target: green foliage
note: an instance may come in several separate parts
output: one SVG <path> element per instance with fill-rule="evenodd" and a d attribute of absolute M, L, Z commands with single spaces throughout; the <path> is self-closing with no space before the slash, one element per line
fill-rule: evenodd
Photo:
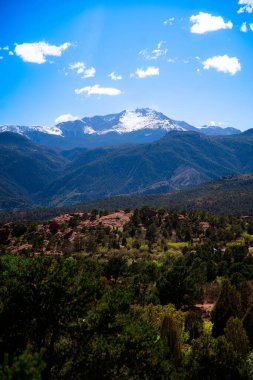
<path fill-rule="evenodd" d="M 33 353 L 29 347 L 18 356 L 13 358 L 13 361 L 11 365 L 8 364 L 8 356 L 5 357 L 4 362 L 2 366 L 0 366 L 0 378 L 3 380 L 41 380 L 43 371 L 45 368 L 45 364 L 42 358 L 43 356 L 42 352 L 38 353 Z"/>
<path fill-rule="evenodd" d="M 177 325 L 173 318 L 170 316 L 165 316 L 162 322 L 161 329 L 161 339 L 166 343 L 168 351 L 169 359 L 170 357 L 177 366 L 180 364 L 182 357 L 180 343 L 180 339 L 179 330 Z"/>
<path fill-rule="evenodd" d="M 10 359 L 22 353 L 28 343 L 32 345 L 36 351 L 45 349 L 44 357 L 47 364 L 46 370 L 50 370 L 51 364 L 54 359 L 54 346 L 64 330 L 79 317 L 81 317 L 84 310 L 89 308 L 99 295 L 101 288 L 100 284 L 94 278 L 82 275 L 83 270 L 76 261 L 70 258 L 58 262 L 50 258 L 23 259 L 19 257 L 6 256 L 1 259 L 0 264 L 1 275 L 0 280 L 0 296 L 1 300 L 0 317 L 0 350 L 1 354 L 8 353 Z"/>
<path fill-rule="evenodd" d="M 18 222 L 20 223 L 16 223 L 13 225 L 12 232 L 12 236 L 17 237 L 19 237 L 23 235 L 27 232 L 27 226 L 22 223 Z"/>
<path fill-rule="evenodd" d="M 119 277 L 119 276 L 123 276 L 126 273 L 127 269 L 127 261 L 125 257 L 119 256 L 115 256 L 111 258 L 110 258 L 107 263 L 105 269 L 105 276 L 109 279 L 111 279 L 116 283 Z"/>
<path fill-rule="evenodd" d="M 212 313 L 213 329 L 213 333 L 216 337 L 223 334 L 226 324 L 230 317 L 236 317 L 240 316 L 241 310 L 241 299 L 240 295 L 234 286 L 231 284 L 229 280 L 223 280 L 221 291 Z"/>
<path fill-rule="evenodd" d="M 247 355 L 249 351 L 249 340 L 245 330 L 243 327 L 243 323 L 240 319 L 231 317 L 228 321 L 224 330 L 226 339 L 229 343 L 231 343 L 239 358 L 244 359 Z"/>
<path fill-rule="evenodd" d="M 248 380 L 252 380 L 253 378 L 253 351 L 251 351 L 248 356 L 247 359 L 246 364 Z"/>
<path fill-rule="evenodd" d="M 251 305 L 248 310 L 243 320 L 243 325 L 247 333 L 248 337 L 250 341 L 251 349 L 253 346 L 253 308 Z"/>
<path fill-rule="evenodd" d="M 188 311 L 185 317 L 185 328 L 189 335 L 190 340 L 196 339 L 200 337 L 203 331 L 203 323 L 202 318 L 200 314 L 192 311 Z"/>
<path fill-rule="evenodd" d="M 4 238 L 1 246 L 0 267 L 0 357 L 1 375 L 3 379 L 38 379 L 61 380 L 104 379 L 211 380 L 229 379 L 244 380 L 252 378 L 252 355 L 248 352 L 253 346 L 253 259 L 248 248 L 248 237 L 244 234 L 252 220 L 248 218 L 226 216 L 222 217 L 203 212 L 169 213 L 164 209 L 143 207 L 134 211 L 132 218 L 124 224 L 103 225 L 100 218 L 105 213 L 97 212 L 65 215 L 50 222 L 38 223 L 9 223 L 0 226 Z M 209 309 L 215 304 L 210 318 Z"/>
<path fill-rule="evenodd" d="M 212 380 L 218 380 L 222 379 L 229 380 L 241 380 L 245 379 L 245 363 L 239 360 L 237 354 L 232 344 L 226 340 L 225 336 L 221 336 L 215 339 L 206 332 L 197 339 L 193 341 L 192 350 L 189 363 L 190 366 L 189 371 L 189 377 L 193 380 L 201 380 L 205 379 Z"/>

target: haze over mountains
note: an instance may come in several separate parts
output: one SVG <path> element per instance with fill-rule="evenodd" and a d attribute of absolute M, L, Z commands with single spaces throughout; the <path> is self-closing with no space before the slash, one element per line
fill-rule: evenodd
<path fill-rule="evenodd" d="M 7 209 L 17 207 L 27 207 L 37 202 L 37 198 L 33 195 L 35 194 L 50 183 L 54 177 L 60 175 L 68 161 L 64 159 L 64 157 L 58 153 L 45 147 L 37 146 L 27 138 L 18 134 L 6 132 L 0 134 L 0 209 Z"/>
<path fill-rule="evenodd" d="M 183 121 L 178 121 L 171 119 L 160 112 L 147 108 L 143 108 L 132 111 L 123 111 L 117 114 L 112 114 L 104 116 L 85 117 L 79 120 L 64 122 L 52 127 L 34 126 L 14 126 L 8 125 L 0 126 L 0 132 L 5 132 L 7 131 L 22 134 L 38 144 L 61 149 L 72 149 L 78 147 L 93 148 L 103 146 L 108 146 L 129 143 L 146 143 L 156 141 L 163 137 L 167 133 L 174 130 L 181 131 L 191 131 L 200 132 L 207 135 L 229 135 L 241 133 L 240 130 L 233 128 L 222 128 L 219 126 L 205 126 L 201 128 L 197 128 Z"/>
<path fill-rule="evenodd" d="M 57 150 L 37 144 L 23 135 L 10 132 L 0 132 L 0 165 L 1 169 L 0 208 L 5 209 L 30 207 L 34 205 L 51 206 L 61 206 L 123 194 L 140 194 L 163 193 L 195 185 L 225 176 L 253 173 L 253 131 L 249 130 L 243 133 L 227 136 L 207 136 L 202 133 L 193 131 L 184 131 L 185 123 L 179 125 L 165 119 L 161 127 L 155 129 L 153 124 L 149 124 L 149 128 L 138 128 L 134 122 L 135 131 L 126 133 L 110 132 L 104 134 L 108 136 L 112 133 L 116 136 L 124 136 L 129 133 L 152 131 L 166 133 L 159 140 L 142 144 L 129 144 L 114 146 L 101 147 L 94 149 L 76 147 L 71 150 Z M 97 133 L 86 134 L 88 136 L 102 136 L 105 129 L 100 118 L 96 128 Z M 39 134 L 49 138 L 53 135 L 39 132 Z M 114 121 L 107 118 L 106 123 L 110 122 L 114 125 Z M 62 139 L 61 134 L 53 136 Z M 92 119 L 94 131 L 96 123 Z M 67 136 L 63 138 L 68 140 Z"/>
<path fill-rule="evenodd" d="M 69 210 L 69 212 L 82 209 L 87 210 L 99 209 L 100 210 L 111 210 L 131 208 L 138 208 L 146 206 L 161 207 L 166 207 L 170 210 L 179 211 L 204 210 L 218 214 L 228 215 L 253 215 L 253 174 L 247 174 L 239 176 L 234 176 L 222 177 L 221 179 L 205 183 L 181 190 L 168 193 L 147 195 L 138 195 L 118 196 L 90 202 L 86 204 L 73 206 Z"/>

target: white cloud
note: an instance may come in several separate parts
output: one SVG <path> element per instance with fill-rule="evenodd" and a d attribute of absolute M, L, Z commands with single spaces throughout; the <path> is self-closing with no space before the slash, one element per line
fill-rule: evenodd
<path fill-rule="evenodd" d="M 74 121 L 78 120 L 79 118 L 78 116 L 74 116 L 70 114 L 65 114 L 61 115 L 55 119 L 55 123 L 57 124 L 65 122 Z"/>
<path fill-rule="evenodd" d="M 74 63 L 69 65 L 69 69 L 72 70 L 73 70 L 78 74 L 83 74 L 86 67 L 85 63 L 83 62 L 76 62 Z"/>
<path fill-rule="evenodd" d="M 253 0 L 239 0 L 238 5 L 242 5 L 239 9 L 237 13 L 244 13 L 244 12 L 248 13 L 252 13 L 253 11 Z"/>
<path fill-rule="evenodd" d="M 197 15 L 191 15 L 190 20 L 193 24 L 191 28 L 191 32 L 193 33 L 200 34 L 204 34 L 204 33 L 217 31 L 223 29 L 232 29 L 233 25 L 231 21 L 225 22 L 223 18 L 220 16 L 214 16 L 210 14 L 202 12 L 201 12 Z"/>
<path fill-rule="evenodd" d="M 248 24 L 248 26 L 246 22 L 243 22 L 240 28 L 240 31 L 245 33 L 249 31 L 249 28 L 252 32 L 253 30 L 253 23 Z"/>
<path fill-rule="evenodd" d="M 224 124 L 222 122 L 210 121 L 208 125 L 209 126 L 214 127 L 221 126 Z"/>
<path fill-rule="evenodd" d="M 5 58 L 2 56 L 0 56 L 0 60 L 3 60 Z"/>
<path fill-rule="evenodd" d="M 174 21 L 175 21 L 175 17 L 172 17 L 168 19 L 163 22 L 165 26 L 166 25 L 171 25 L 169 26 L 173 25 Z"/>
<path fill-rule="evenodd" d="M 138 54 L 142 56 L 144 59 L 149 60 L 156 60 L 162 56 L 166 55 L 168 51 L 168 49 L 167 48 L 163 49 L 162 46 L 163 45 L 165 44 L 165 41 L 160 41 L 155 49 L 151 50 L 151 51 L 148 49 L 141 50 Z"/>
<path fill-rule="evenodd" d="M 61 56 L 63 52 L 71 46 L 72 45 L 68 42 L 63 43 L 63 44 L 58 46 L 54 45 L 49 45 L 48 43 L 44 42 L 37 42 L 35 43 L 28 43 L 16 44 L 14 51 L 15 51 L 16 55 L 20 57 L 23 61 L 28 62 L 34 63 L 41 64 L 45 63 L 47 61 L 46 57 L 49 56 L 53 56 L 57 57 Z"/>
<path fill-rule="evenodd" d="M 240 28 L 240 31 L 245 33 L 249 31 L 248 30 L 247 23 L 245 22 L 243 22 Z"/>
<path fill-rule="evenodd" d="M 209 58 L 205 61 L 203 62 L 203 66 L 205 70 L 214 69 L 218 71 L 219 72 L 223 72 L 231 75 L 235 75 L 237 72 L 241 71 L 241 65 L 237 57 L 230 57 L 227 55 L 223 55 L 225 56 L 215 56 L 211 58 Z"/>
<path fill-rule="evenodd" d="M 3 46 L 5 47 L 0 47 L 0 51 L 7 52 L 5 53 L 9 55 L 13 55 L 15 54 L 11 51 L 10 50 L 9 46 Z M 2 59 L 5 57 L 0 58 Z"/>
<path fill-rule="evenodd" d="M 110 76 L 111 80 L 118 81 L 116 80 L 121 80 L 124 78 L 122 76 L 115 73 L 116 72 L 112 72 L 109 74 L 108 75 L 109 78 Z"/>
<path fill-rule="evenodd" d="M 74 71 L 78 74 L 83 74 L 82 78 L 89 78 L 94 77 L 96 73 L 96 69 L 93 67 L 87 68 L 85 63 L 80 61 L 69 65 L 69 69 Z"/>
<path fill-rule="evenodd" d="M 151 66 L 146 69 L 141 68 L 137 68 L 136 72 L 131 76 L 136 76 L 136 77 L 141 79 L 152 76 L 159 76 L 160 72 L 159 68 L 157 67 L 153 67 Z"/>
<path fill-rule="evenodd" d="M 77 89 L 76 88 L 75 93 L 79 95 L 81 94 L 94 95 L 103 95 L 114 96 L 122 94 L 122 92 L 120 89 L 107 87 L 101 87 L 100 85 L 96 84 L 97 85 L 83 87 L 83 88 Z"/>
<path fill-rule="evenodd" d="M 90 78 L 94 77 L 96 73 L 96 69 L 93 67 L 85 69 L 84 74 L 82 77 L 83 78 Z"/>

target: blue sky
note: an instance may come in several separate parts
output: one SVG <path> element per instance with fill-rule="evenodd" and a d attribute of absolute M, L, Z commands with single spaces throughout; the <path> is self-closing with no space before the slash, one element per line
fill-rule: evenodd
<path fill-rule="evenodd" d="M 172 118 L 186 121 L 197 126 L 213 122 L 242 129 L 252 128 L 253 78 L 253 0 L 223 0 L 145 1 L 25 0 L 2 0 L 0 6 L 0 124 L 39 125 L 53 125 L 62 114 L 65 119 L 117 112 L 138 107 L 148 107 L 157 109 Z"/>

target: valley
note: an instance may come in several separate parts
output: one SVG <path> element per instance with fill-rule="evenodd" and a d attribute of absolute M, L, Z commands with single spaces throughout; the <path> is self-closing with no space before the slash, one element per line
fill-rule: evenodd
<path fill-rule="evenodd" d="M 251 130 L 239 134 L 227 136 L 208 136 L 198 132 L 186 131 L 171 131 L 159 140 L 150 143 L 140 144 L 127 144 L 93 149 L 83 148 L 76 148 L 72 150 L 60 150 L 38 145 L 26 137 L 17 133 L 7 132 L 0 133 L 1 186 L 0 193 L 0 205 L 2 210 L 35 206 L 59 207 L 119 195 L 165 193 L 217 179 L 223 176 L 234 176 L 253 172 L 252 150 L 253 146 L 253 135 Z"/>
<path fill-rule="evenodd" d="M 0 2 L 0 207 L 0 380 L 253 380 L 253 127 L 252 120 L 253 74 L 253 0 L 220 1 L 110 0 L 47 0 L 5 1 Z"/>

